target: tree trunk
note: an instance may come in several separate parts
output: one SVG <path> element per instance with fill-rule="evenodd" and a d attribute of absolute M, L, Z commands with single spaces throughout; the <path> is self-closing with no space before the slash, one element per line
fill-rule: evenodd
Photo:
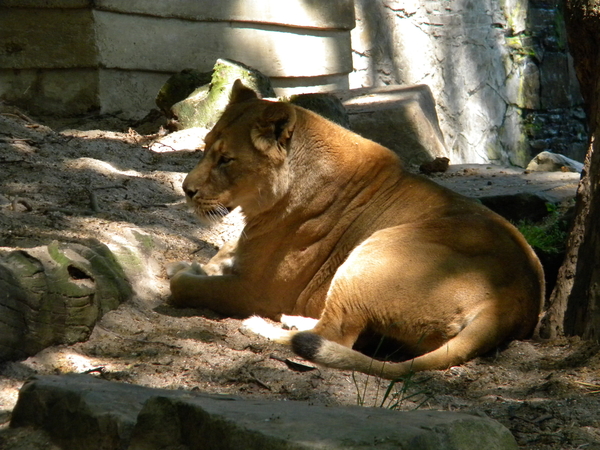
<path fill-rule="evenodd" d="M 540 335 L 547 338 L 555 337 L 561 334 L 579 335 L 587 339 L 600 340 L 600 127 L 600 116 L 599 112 L 600 100 L 600 0 L 564 0 L 564 9 L 568 40 L 571 52 L 573 56 L 588 119 L 589 145 L 576 202 L 576 219 L 567 244 L 567 254 L 558 276 L 557 284 L 551 296 L 549 307 L 541 322 Z"/>

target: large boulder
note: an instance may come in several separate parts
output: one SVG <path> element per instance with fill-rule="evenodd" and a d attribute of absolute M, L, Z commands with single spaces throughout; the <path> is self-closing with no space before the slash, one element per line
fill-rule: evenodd
<path fill-rule="evenodd" d="M 526 170 L 533 171 L 546 171 L 550 172 L 554 171 L 571 172 L 576 172 L 581 173 L 583 169 L 583 164 L 579 162 L 560 154 L 547 151 L 543 151 L 534 157 L 527 166 Z"/>
<path fill-rule="evenodd" d="M 155 100 L 156 104 L 163 113 L 170 118 L 172 114 L 171 109 L 173 105 L 185 99 L 197 89 L 211 83 L 212 72 L 203 72 L 193 69 L 184 69 L 184 70 L 171 76 L 162 87 Z"/>
<path fill-rule="evenodd" d="M 275 97 L 270 79 L 257 70 L 236 61 L 225 59 L 219 59 L 214 66 L 210 83 L 198 87 L 186 98 L 174 104 L 171 109 L 171 114 L 177 118 L 178 126 L 183 129 L 195 127 L 209 129 L 215 124 L 229 102 L 230 93 L 234 82 L 239 79 L 248 87 L 254 90 L 263 97 Z M 171 90 L 165 85 L 160 92 Z"/>

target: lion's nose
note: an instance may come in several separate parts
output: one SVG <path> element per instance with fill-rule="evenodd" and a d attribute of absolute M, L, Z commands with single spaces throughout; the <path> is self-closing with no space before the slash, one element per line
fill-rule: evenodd
<path fill-rule="evenodd" d="M 185 194 L 189 199 L 193 199 L 193 198 L 199 190 L 193 186 L 189 185 L 192 183 L 189 183 L 187 178 L 187 176 L 182 185 L 182 188 Z"/>
<path fill-rule="evenodd" d="M 195 189 L 187 187 L 184 186 L 183 189 L 185 194 L 189 199 L 193 199 L 197 192 L 198 192 L 197 189 Z"/>

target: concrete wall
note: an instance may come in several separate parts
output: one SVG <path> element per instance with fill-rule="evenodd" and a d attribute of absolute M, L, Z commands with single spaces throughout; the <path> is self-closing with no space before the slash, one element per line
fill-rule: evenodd
<path fill-rule="evenodd" d="M 350 77 L 350 88 L 394 84 L 410 85 L 424 83 L 430 86 L 438 103 L 438 114 L 451 161 L 455 163 L 496 161 L 524 165 L 541 150 L 552 150 L 580 160 L 584 157 L 586 135 L 578 85 L 567 48 L 563 22 L 556 0 L 356 0 L 357 27 L 352 32 L 354 71 Z"/>
<path fill-rule="evenodd" d="M 301 88 L 315 91 L 348 88 L 348 73 L 352 71 L 350 31 L 354 26 L 354 8 L 352 0 L 330 0 L 326 2 L 311 2 L 308 9 L 305 0 L 252 0 L 184 0 L 172 1 L 132 0 L 126 2 L 119 0 L 4 0 L 0 5 L 0 97 L 16 103 L 24 103 L 35 110 L 57 113 L 78 113 L 91 109 L 106 111 L 120 110 L 131 117 L 150 110 L 155 95 L 169 75 L 187 68 L 210 71 L 217 58 L 228 58 L 241 61 L 272 77 L 274 86 L 287 95 Z"/>

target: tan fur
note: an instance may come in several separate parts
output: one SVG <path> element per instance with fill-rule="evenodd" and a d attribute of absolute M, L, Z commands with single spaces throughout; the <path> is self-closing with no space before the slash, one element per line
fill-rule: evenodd
<path fill-rule="evenodd" d="M 218 255 L 209 264 L 211 268 L 226 267 L 225 273 L 208 276 L 191 268 L 178 271 L 171 279 L 172 303 L 183 306 L 206 307 L 227 315 L 245 316 L 256 315 L 279 320 L 282 314 L 319 318 L 313 330 L 288 333 L 296 352 L 324 365 L 395 378 L 414 370 L 445 369 L 488 351 L 508 340 L 528 337 L 536 325 L 544 294 L 543 272 L 537 257 L 517 230 L 505 220 L 478 203 L 445 189 L 425 178 L 405 172 L 395 153 L 295 105 L 262 101 L 236 81 L 230 105 L 207 138 L 204 159 L 188 174 L 183 186 L 189 201 L 200 216 L 211 219 L 239 205 L 248 222 L 237 244 Z M 367 329 L 395 339 L 404 350 L 420 356 L 404 363 L 381 363 L 351 349 L 360 334 Z"/>

